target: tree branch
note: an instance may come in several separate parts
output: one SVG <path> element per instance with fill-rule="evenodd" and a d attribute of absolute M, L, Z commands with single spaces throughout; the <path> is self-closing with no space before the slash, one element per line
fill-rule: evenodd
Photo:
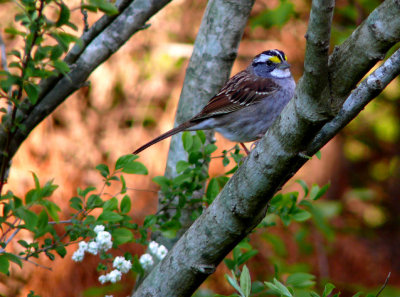
<path fill-rule="evenodd" d="M 298 94 L 302 99 L 302 104 L 298 105 L 298 108 L 301 109 L 300 113 L 311 121 L 315 121 L 315 115 L 318 115 L 319 120 L 326 118 L 328 116 L 321 116 L 326 113 L 329 114 L 330 110 L 329 94 L 326 94 L 326 90 L 329 90 L 328 59 L 328 54 L 330 41 L 331 25 L 335 0 L 317 0 L 312 2 L 312 8 L 307 32 L 305 36 L 306 40 L 306 47 L 304 67 L 304 73 L 301 82 L 305 88 L 300 88 Z M 318 100 L 321 98 L 325 98 L 325 100 Z M 311 105 L 314 109 L 309 109 Z"/>
<path fill-rule="evenodd" d="M 388 51 L 395 43 L 399 42 L 400 32 L 400 0 L 386 0 L 371 13 L 368 17 L 351 35 L 343 44 L 335 48 L 329 60 L 329 71 L 331 74 L 332 88 L 334 101 L 333 108 L 339 110 L 347 97 L 349 92 L 353 89 L 356 83 L 362 79 L 365 75 L 378 61 L 383 59 Z"/>
<path fill-rule="evenodd" d="M 308 159 L 301 153 L 311 142 L 316 134 L 328 120 L 324 113 L 306 114 L 307 108 L 313 110 L 312 102 L 328 99 L 322 97 L 327 91 L 318 92 L 312 100 L 305 100 L 299 94 L 304 93 L 308 86 L 301 79 L 294 98 L 284 110 L 281 116 L 268 131 L 206 211 L 198 218 L 163 260 L 158 264 L 144 281 L 134 296 L 189 296 L 214 269 L 233 247 L 249 233 L 264 217 L 268 202 L 276 192 Z M 344 86 L 334 83 L 338 91 L 333 90 L 332 95 L 337 97 L 332 98 L 333 102 L 339 102 L 341 106 L 361 77 L 367 73 L 373 65 L 369 53 L 376 52 L 383 54 L 400 39 L 400 33 L 395 39 L 391 33 L 400 31 L 400 8 L 398 2 L 388 0 L 375 10 L 365 22 L 356 31 L 359 36 L 352 35 L 330 58 L 330 66 L 331 78 L 339 79 L 340 74 L 344 75 L 344 70 L 346 66 L 355 72 L 345 74 L 347 80 Z M 371 23 L 388 25 L 387 34 L 382 34 L 379 39 L 368 33 L 368 27 Z M 364 52 L 368 54 L 356 57 L 360 44 L 364 45 Z M 310 79 L 310 85 L 316 85 L 320 78 Z M 371 44 L 365 44 L 364 38 L 370 39 Z M 319 143 L 319 149 L 326 143 Z M 349 66 L 353 61 L 358 64 Z M 338 59 L 338 53 L 343 53 Z"/>
<path fill-rule="evenodd" d="M 400 50 L 398 50 L 390 57 L 377 69 L 364 80 L 351 94 L 345 102 L 337 116 L 332 120 L 323 126 L 312 142 L 309 144 L 306 151 L 308 156 L 314 155 L 321 143 L 326 143 L 331 139 L 363 110 L 367 104 L 386 88 L 386 87 L 394 78 L 400 74 Z"/>

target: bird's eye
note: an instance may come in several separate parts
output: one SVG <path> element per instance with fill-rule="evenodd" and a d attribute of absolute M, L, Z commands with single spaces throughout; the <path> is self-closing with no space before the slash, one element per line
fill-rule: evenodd
<path fill-rule="evenodd" d="M 267 66 L 272 66 L 273 64 L 273 62 L 269 60 L 266 62 Z"/>

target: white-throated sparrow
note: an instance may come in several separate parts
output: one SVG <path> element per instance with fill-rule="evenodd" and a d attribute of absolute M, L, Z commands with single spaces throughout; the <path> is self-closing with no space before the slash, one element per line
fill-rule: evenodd
<path fill-rule="evenodd" d="M 241 143 L 253 141 L 261 138 L 279 115 L 285 106 L 294 95 L 295 82 L 289 69 L 290 67 L 286 55 L 281 51 L 276 49 L 265 51 L 254 57 L 251 64 L 244 70 L 233 76 L 196 116 L 163 134 L 137 149 L 133 154 L 137 154 L 152 145 L 179 132 L 186 130 L 190 131 L 208 129 L 214 129 L 228 139 L 232 141 Z"/>

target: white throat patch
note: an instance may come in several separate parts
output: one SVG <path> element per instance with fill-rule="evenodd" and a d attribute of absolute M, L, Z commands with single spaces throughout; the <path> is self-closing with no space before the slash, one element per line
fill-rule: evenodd
<path fill-rule="evenodd" d="M 290 70 L 288 69 L 279 69 L 278 68 L 274 69 L 271 73 L 270 71 L 271 76 L 278 78 L 286 78 L 291 76 Z"/>

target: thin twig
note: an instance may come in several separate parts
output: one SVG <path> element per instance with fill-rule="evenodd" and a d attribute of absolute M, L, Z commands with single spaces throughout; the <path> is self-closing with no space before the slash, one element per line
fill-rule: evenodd
<path fill-rule="evenodd" d="M 16 256 L 22 260 L 24 260 L 38 267 L 40 267 L 46 269 L 50 271 L 52 271 L 52 268 L 50 267 L 45 266 L 41 264 L 40 264 L 28 259 L 25 259 L 24 257 Z"/>
<path fill-rule="evenodd" d="M 47 223 L 49 224 L 65 224 L 72 223 L 72 220 L 63 220 L 65 221 L 61 221 L 55 222 L 57 221 L 51 221 Z"/>
<path fill-rule="evenodd" d="M 9 226 L 9 230 L 8 228 L 2 235 L 0 239 L 0 241 L 5 241 L 5 245 L 0 251 L 4 251 L 7 245 L 16 234 L 17 233 L 18 233 L 20 229 L 17 229 L 6 241 L 5 239 L 6 235 L 12 230 L 14 229 L 16 224 L 20 225 L 18 224 L 21 222 L 17 222 L 21 220 L 22 219 L 17 218 L 12 224 L 13 227 Z"/>
<path fill-rule="evenodd" d="M 385 281 L 383 285 L 377 294 L 376 297 L 378 297 L 385 288 L 386 287 L 388 282 L 391 275 L 391 272 L 389 272 Z"/>
<path fill-rule="evenodd" d="M 86 10 L 82 7 L 81 8 L 81 12 L 83 16 L 84 27 L 83 32 L 87 32 L 89 29 L 88 18 L 88 14 Z"/>

